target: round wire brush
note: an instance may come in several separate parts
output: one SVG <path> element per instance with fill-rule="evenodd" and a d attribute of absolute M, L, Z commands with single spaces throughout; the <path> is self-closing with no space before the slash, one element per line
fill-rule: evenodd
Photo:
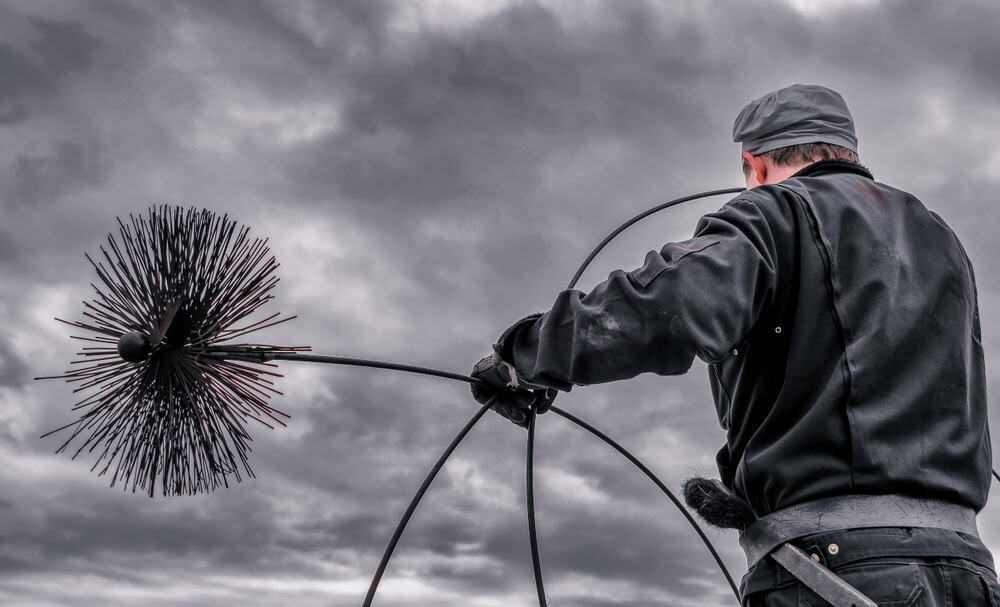
<path fill-rule="evenodd" d="M 81 412 L 80 419 L 45 435 L 71 429 L 70 435 L 57 452 L 66 451 L 77 438 L 81 441 L 72 458 L 85 451 L 98 453 L 93 468 L 111 476 L 111 485 L 121 482 L 126 489 L 146 491 L 152 498 L 157 484 L 163 496 L 207 492 L 254 474 L 247 461 L 251 438 L 246 428 L 251 419 L 271 428 L 289 416 L 267 404 L 272 394 L 279 394 L 271 378 L 280 377 L 266 355 L 305 351 L 310 347 L 238 343 L 247 334 L 293 319 L 276 313 L 255 320 L 250 317 L 272 298 L 278 264 L 269 251 L 266 239 L 250 238 L 249 228 L 209 211 L 163 205 L 119 223 L 119 235 L 109 234 L 97 260 L 86 254 L 98 276 L 95 299 L 84 302 L 83 321 L 58 320 L 85 332 L 71 337 L 86 342 L 64 375 L 38 379 L 63 379 L 78 386 L 73 392 L 88 394 L 72 408 Z"/>

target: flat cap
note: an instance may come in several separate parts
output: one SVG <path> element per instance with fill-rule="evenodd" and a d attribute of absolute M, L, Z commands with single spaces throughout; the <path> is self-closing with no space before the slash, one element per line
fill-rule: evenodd
<path fill-rule="evenodd" d="M 733 132 L 733 142 L 742 142 L 742 150 L 755 155 L 783 147 L 807 143 L 828 143 L 841 146 L 857 153 L 857 139 L 851 114 L 842 96 L 831 89 L 818 85 L 795 84 L 769 93 L 747 104 L 740 112 L 734 123 Z"/>

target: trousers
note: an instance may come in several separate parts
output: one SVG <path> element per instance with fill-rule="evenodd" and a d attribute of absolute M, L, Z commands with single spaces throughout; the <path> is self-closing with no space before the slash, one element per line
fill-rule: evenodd
<path fill-rule="evenodd" d="M 1000 589 L 990 552 L 977 537 L 957 532 L 938 529 L 892 527 L 884 528 L 846 530 L 806 536 L 792 542 L 882 607 L 1000 607 Z M 757 563 L 742 580 L 743 607 L 823 607 L 829 604 L 772 560 L 768 558 Z"/>

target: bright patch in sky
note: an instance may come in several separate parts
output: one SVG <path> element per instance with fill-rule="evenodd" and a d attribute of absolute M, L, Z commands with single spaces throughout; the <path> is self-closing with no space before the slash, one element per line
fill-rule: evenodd
<path fill-rule="evenodd" d="M 820 16 L 836 12 L 854 9 L 871 7 L 876 5 L 880 0 L 786 0 L 793 8 L 807 16 Z"/>

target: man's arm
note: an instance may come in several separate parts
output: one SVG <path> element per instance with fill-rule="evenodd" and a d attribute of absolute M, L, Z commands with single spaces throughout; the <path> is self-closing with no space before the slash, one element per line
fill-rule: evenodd
<path fill-rule="evenodd" d="M 719 211 L 701 218 L 692 240 L 668 244 L 659 252 L 649 252 L 642 267 L 632 272 L 616 271 L 588 294 L 569 289 L 560 293 L 550 311 L 538 317 L 526 319 L 507 333 L 499 346 L 501 358 L 514 364 L 519 375 L 534 384 L 566 390 L 573 384 L 583 385 L 629 378 L 648 371 L 667 376 L 687 372 L 695 355 L 709 362 L 721 361 L 748 332 L 771 299 L 777 284 L 777 247 L 770 228 L 758 204 L 775 204 L 772 198 L 745 193 Z"/>

